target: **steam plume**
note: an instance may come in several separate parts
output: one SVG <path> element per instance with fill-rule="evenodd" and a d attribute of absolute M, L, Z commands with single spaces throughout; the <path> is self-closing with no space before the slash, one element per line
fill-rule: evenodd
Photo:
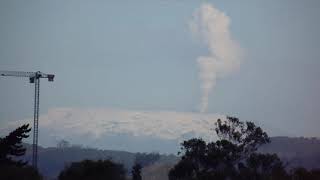
<path fill-rule="evenodd" d="M 199 75 L 201 82 L 201 89 L 202 93 L 200 111 L 202 112 L 206 112 L 208 107 L 209 99 L 209 95 L 213 88 L 215 87 L 217 78 L 222 77 L 232 72 L 238 68 L 240 63 L 240 48 L 237 44 L 231 37 L 229 27 L 230 21 L 229 17 L 219 10 L 210 4 L 206 3 L 206 4 L 201 5 L 201 7 L 194 12 L 192 20 L 190 23 L 190 29 L 194 34 L 199 36 L 202 41 L 208 46 L 209 54 L 206 56 L 201 56 L 197 58 L 197 62 L 199 66 L 200 71 Z"/>

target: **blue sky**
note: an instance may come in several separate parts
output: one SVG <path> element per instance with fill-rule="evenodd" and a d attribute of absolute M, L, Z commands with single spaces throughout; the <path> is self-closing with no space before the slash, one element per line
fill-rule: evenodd
<path fill-rule="evenodd" d="M 243 120 L 251 120 L 257 122 L 273 135 L 310 136 L 320 136 L 318 128 L 320 124 L 318 113 L 320 109 L 320 69 L 320 27 L 319 22 L 320 4 L 318 0 L 301 1 L 293 0 L 275 1 L 177 1 L 162 0 L 154 1 L 39 1 L 10 0 L 12 1 L 0 1 L 0 70 L 42 71 L 56 74 L 55 83 L 41 81 L 41 112 L 46 113 L 48 109 L 58 107 L 81 107 L 85 108 L 106 107 L 158 111 L 165 110 L 187 112 L 199 112 L 201 91 L 196 60 L 199 56 L 208 54 L 208 49 L 202 42 L 194 38 L 188 26 L 194 12 L 204 2 L 209 2 L 231 19 L 231 34 L 245 52 L 238 71 L 217 80 L 217 84 L 210 95 L 208 113 L 215 113 L 233 115 Z M 32 117 L 33 99 L 33 87 L 26 79 L 0 78 L 0 124 L 5 125 L 8 121 Z"/>

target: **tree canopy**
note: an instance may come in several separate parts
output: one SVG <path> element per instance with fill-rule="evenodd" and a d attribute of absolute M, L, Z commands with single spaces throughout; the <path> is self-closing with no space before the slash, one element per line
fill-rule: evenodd
<path fill-rule="evenodd" d="M 26 124 L 19 127 L 13 131 L 9 133 L 9 135 L 3 138 L 0 138 L 0 165 L 4 165 L 13 164 L 18 166 L 22 166 L 26 165 L 26 162 L 22 162 L 21 160 L 18 161 L 13 159 L 12 157 L 17 157 L 22 156 L 24 155 L 26 150 L 23 146 L 22 143 L 22 139 L 25 138 L 29 137 L 28 133 L 32 130 L 29 128 L 29 124 Z"/>
<path fill-rule="evenodd" d="M 126 174 L 126 172 L 123 166 L 123 165 L 115 163 L 109 160 L 100 160 L 96 161 L 88 160 L 83 160 L 85 161 L 71 163 L 71 165 L 66 167 L 60 174 L 58 178 L 60 180 L 93 180 L 91 179 L 100 180 L 108 179 L 113 180 L 125 180 Z"/>
<path fill-rule="evenodd" d="M 132 173 L 132 180 L 142 180 L 141 172 L 142 166 L 139 164 L 135 164 L 132 168 L 131 175 Z"/>
<path fill-rule="evenodd" d="M 248 180 L 263 179 L 269 179 L 272 177 L 275 179 L 284 180 L 287 176 L 286 172 L 282 163 L 276 154 L 260 154 L 256 152 L 259 146 L 270 141 L 268 135 L 261 128 L 256 126 L 253 122 L 241 122 L 238 118 L 228 117 L 223 122 L 221 119 L 217 119 L 215 131 L 218 137 L 217 141 L 208 143 L 199 138 L 190 139 L 182 143 L 180 155 L 182 154 L 181 160 L 176 164 L 174 168 L 169 171 L 169 180 L 187 180 L 202 179 L 206 180 L 213 179 L 221 180 L 230 179 L 244 179 Z"/>
<path fill-rule="evenodd" d="M 42 179 L 42 177 L 37 170 L 30 166 L 25 162 L 21 160 L 17 160 L 17 158 L 24 155 L 26 151 L 22 144 L 22 139 L 29 137 L 28 133 L 31 131 L 28 124 L 26 124 L 19 127 L 13 131 L 9 133 L 9 135 L 3 138 L 0 138 L 0 169 L 1 167 L 0 179 L 21 180 L 21 179 L 26 180 L 33 180 Z"/>

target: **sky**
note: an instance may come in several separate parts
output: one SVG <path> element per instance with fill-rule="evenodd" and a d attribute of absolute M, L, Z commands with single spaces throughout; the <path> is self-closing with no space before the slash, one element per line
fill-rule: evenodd
<path fill-rule="evenodd" d="M 320 2 L 316 0 L 300 1 L 296 0 L 268 1 L 182 1 L 178 0 L 100 1 L 71 0 L 67 1 L 32 0 L 28 1 L 18 0 L 2 1 L 0 3 L 0 70 L 39 71 L 56 74 L 54 82 L 41 81 L 41 114 L 45 114 L 52 108 L 112 108 L 132 110 L 185 112 L 233 115 L 244 121 L 253 121 L 264 128 L 270 135 L 307 136 L 320 136 L 320 121 L 319 117 L 320 103 L 320 34 Z M 231 44 L 237 44 L 241 50 L 241 56 L 236 58 L 240 65 L 229 73 L 217 74 L 208 96 L 208 105 L 205 110 L 201 110 L 204 83 L 199 66 L 199 57 L 220 57 L 214 53 L 210 44 L 210 37 L 201 31 L 200 35 L 192 31 L 189 24 L 198 19 L 197 14 L 204 4 L 214 8 L 229 24 L 226 29 Z M 28 79 L 0 77 L 0 125 L 4 127 L 11 121 L 33 117 L 33 85 L 28 83 Z"/>

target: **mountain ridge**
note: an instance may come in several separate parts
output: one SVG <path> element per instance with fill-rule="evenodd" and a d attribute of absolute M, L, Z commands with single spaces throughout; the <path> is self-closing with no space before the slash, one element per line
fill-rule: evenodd
<path fill-rule="evenodd" d="M 85 148 L 78 145 L 74 145 L 63 148 L 53 147 L 42 148 L 44 147 L 39 146 L 39 169 L 42 174 L 50 178 L 56 177 L 61 170 L 67 165 L 72 162 L 79 161 L 86 159 L 90 159 L 94 160 L 101 159 L 110 159 L 123 164 L 129 173 L 135 159 L 136 153 L 126 151 L 108 150 L 97 149 L 86 147 Z M 287 167 L 287 169 L 298 167 L 303 167 L 310 169 L 320 168 L 320 138 L 290 137 L 280 136 L 282 137 L 271 137 L 271 143 L 261 146 L 258 151 L 264 153 L 276 153 L 281 159 Z M 144 171 L 148 176 L 154 176 L 154 174 L 164 177 L 166 172 L 178 161 L 179 157 L 173 154 L 161 154 L 160 159 L 156 164 L 145 168 Z M 32 156 L 31 144 L 25 144 L 27 151 L 23 159 L 31 162 Z M 158 174 L 162 172 L 162 176 Z"/>

